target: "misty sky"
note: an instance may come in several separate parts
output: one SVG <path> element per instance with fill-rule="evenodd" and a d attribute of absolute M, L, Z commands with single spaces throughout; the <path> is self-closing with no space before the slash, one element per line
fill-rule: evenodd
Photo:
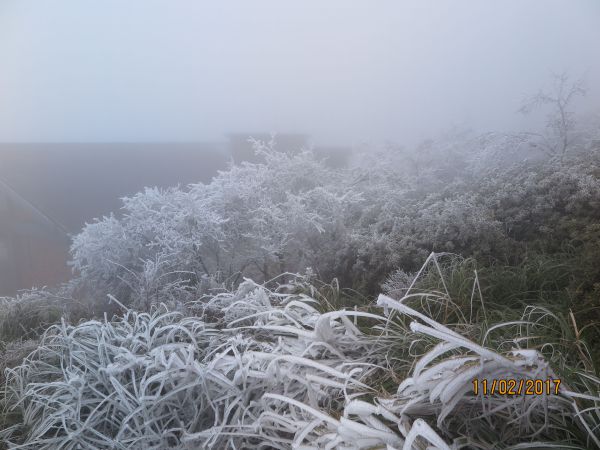
<path fill-rule="evenodd" d="M 283 0 L 196 1 L 174 0 L 0 0 L 0 142 L 76 141 L 197 141 L 222 140 L 227 132 L 303 132 L 312 135 L 317 143 L 350 144 L 362 141 L 414 141 L 455 125 L 483 130 L 522 127 L 527 123 L 516 112 L 522 98 L 548 83 L 550 71 L 586 75 L 591 90 L 588 105 L 600 98 L 600 0 L 409 1 Z"/>

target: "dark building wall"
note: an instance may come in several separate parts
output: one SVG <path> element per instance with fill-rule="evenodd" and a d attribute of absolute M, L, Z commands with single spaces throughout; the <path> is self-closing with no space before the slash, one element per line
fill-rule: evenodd
<path fill-rule="evenodd" d="M 133 195 L 147 187 L 157 186 L 164 187 L 210 181 L 219 169 L 225 169 L 229 157 L 223 143 L 81 143 L 52 144 L 0 144 L 0 178 L 8 182 L 16 191 L 73 233 L 77 233 L 85 223 L 112 212 L 118 213 L 121 206 L 120 197 Z"/>
<path fill-rule="evenodd" d="M 14 295 L 18 290 L 32 287 L 51 286 L 67 280 L 69 275 L 67 263 L 69 240 L 65 230 L 21 197 L 5 183 L 0 182 L 0 296 Z"/>

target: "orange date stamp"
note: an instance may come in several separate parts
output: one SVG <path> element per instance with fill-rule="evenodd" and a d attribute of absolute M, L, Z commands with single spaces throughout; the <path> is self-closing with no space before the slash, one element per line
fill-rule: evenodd
<path fill-rule="evenodd" d="M 559 393 L 559 388 L 561 383 L 561 379 L 490 379 L 473 379 L 473 389 L 475 396 L 480 394 L 484 396 L 493 395 L 511 396 L 530 395 L 555 395 Z"/>

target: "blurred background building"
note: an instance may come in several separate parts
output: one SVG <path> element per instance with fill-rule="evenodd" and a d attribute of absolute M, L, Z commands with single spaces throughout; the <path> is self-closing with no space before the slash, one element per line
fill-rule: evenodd
<path fill-rule="evenodd" d="M 21 196 L 6 183 L 0 180 L 0 295 L 14 295 L 18 290 L 26 287 L 51 285 L 67 280 L 69 273 L 67 265 L 67 253 L 69 241 L 67 230 Z"/>

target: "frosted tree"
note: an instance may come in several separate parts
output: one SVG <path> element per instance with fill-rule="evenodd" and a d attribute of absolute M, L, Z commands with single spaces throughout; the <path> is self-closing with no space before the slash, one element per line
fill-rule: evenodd
<path fill-rule="evenodd" d="M 585 95 L 586 91 L 582 80 L 572 81 L 566 73 L 554 75 L 554 83 L 552 89 L 547 91 L 541 90 L 536 94 L 525 100 L 519 111 L 524 114 L 528 114 L 542 107 L 549 107 L 546 125 L 546 134 L 540 134 L 542 150 L 552 155 L 564 155 L 574 142 L 575 116 L 573 109 L 573 104 L 577 97 Z"/>
<path fill-rule="evenodd" d="M 315 269 L 318 275 L 326 278 L 334 276 L 350 239 L 354 211 L 360 210 L 361 195 L 349 188 L 344 172 L 330 168 L 308 151 L 292 154 L 275 151 L 272 143 L 255 142 L 256 150 L 265 160 L 261 163 L 243 163 L 221 172 L 210 183 L 193 185 L 186 189 L 148 189 L 132 197 L 123 199 L 123 214 L 121 218 L 110 216 L 87 226 L 75 239 L 72 247 L 73 265 L 87 283 L 98 291 L 115 293 L 125 299 L 132 296 L 146 304 L 149 290 L 155 292 L 156 280 L 181 288 L 181 282 L 194 291 L 198 285 L 212 281 L 234 285 L 246 276 L 265 281 L 284 272 L 302 272 L 308 267 Z"/>

